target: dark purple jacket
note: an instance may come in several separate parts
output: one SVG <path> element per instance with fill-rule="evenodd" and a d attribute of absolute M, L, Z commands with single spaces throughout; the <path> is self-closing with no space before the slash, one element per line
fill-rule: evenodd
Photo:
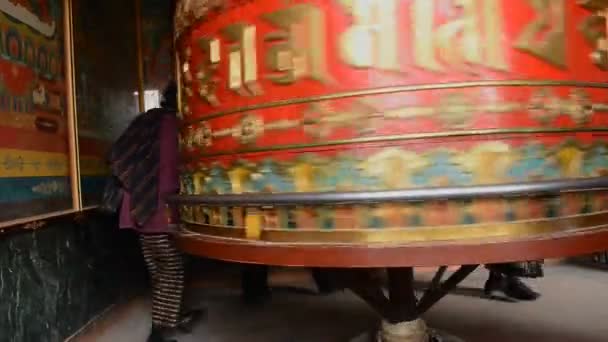
<path fill-rule="evenodd" d="M 176 194 L 179 190 L 178 157 L 178 144 L 177 121 L 175 115 L 163 115 L 159 133 L 160 145 L 158 184 L 158 207 L 148 220 L 141 225 L 137 225 L 131 215 L 131 197 L 129 193 L 125 192 L 120 211 L 120 227 L 136 229 L 141 233 L 168 233 L 172 232 L 172 223 L 175 217 L 173 213 L 169 208 L 167 201 L 170 196 Z"/>

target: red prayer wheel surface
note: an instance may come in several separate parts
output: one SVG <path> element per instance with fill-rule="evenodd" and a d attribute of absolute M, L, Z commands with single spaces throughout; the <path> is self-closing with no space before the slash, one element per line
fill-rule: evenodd
<path fill-rule="evenodd" d="M 179 1 L 176 18 L 176 44 L 179 66 L 182 123 L 180 139 L 182 156 L 180 212 L 187 232 L 182 234 L 182 247 L 189 252 L 228 259 L 258 262 L 330 266 L 424 265 L 519 260 L 591 252 L 607 246 L 608 194 L 606 189 L 608 116 L 606 17 L 606 1 L 423 0 L 193 1 Z M 293 250 L 289 257 L 273 254 L 272 248 Z M 319 251 L 328 252 L 323 259 L 314 257 Z"/>

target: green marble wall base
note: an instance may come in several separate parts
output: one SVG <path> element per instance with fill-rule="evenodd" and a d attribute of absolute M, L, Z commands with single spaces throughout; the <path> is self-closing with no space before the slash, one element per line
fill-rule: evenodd
<path fill-rule="evenodd" d="M 37 231 L 21 232 L 0 236 L 0 342 L 59 342 L 73 334 L 95 316 L 111 305 L 129 297 L 142 289 L 145 284 L 145 270 L 134 233 L 117 230 L 117 220 L 96 216 L 89 216 L 81 223 L 65 220 L 54 223 L 43 229 Z"/>

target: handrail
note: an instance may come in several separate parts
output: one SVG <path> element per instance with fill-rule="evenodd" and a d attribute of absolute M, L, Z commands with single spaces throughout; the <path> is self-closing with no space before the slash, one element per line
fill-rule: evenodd
<path fill-rule="evenodd" d="M 214 195 L 207 194 L 201 195 L 178 195 L 171 197 L 170 201 L 177 204 L 193 205 L 202 204 L 209 206 L 276 206 L 307 205 L 370 204 L 388 202 L 404 202 L 438 200 L 462 200 L 486 197 L 508 197 L 554 195 L 566 192 L 597 191 L 608 190 L 608 177 L 594 177 L 596 178 L 557 180 L 507 184 L 452 187 L 435 187 L 412 189 L 377 191 L 336 192 L 269 193 L 220 194 Z"/>

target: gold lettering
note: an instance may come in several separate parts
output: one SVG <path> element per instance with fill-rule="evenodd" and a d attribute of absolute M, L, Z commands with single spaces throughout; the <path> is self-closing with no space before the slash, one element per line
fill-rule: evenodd
<path fill-rule="evenodd" d="M 581 23 L 578 28 L 587 42 L 592 46 L 595 47 L 598 41 L 599 40 L 606 37 L 606 19 L 603 15 L 594 14 L 585 18 Z"/>
<path fill-rule="evenodd" d="M 242 96 L 253 96 L 261 94 L 261 89 L 257 81 L 257 62 L 256 39 L 256 27 L 242 23 L 237 23 L 224 28 L 223 32 L 233 43 L 230 48 L 229 57 L 229 72 L 228 87 Z"/>
<path fill-rule="evenodd" d="M 283 30 L 271 33 L 265 37 L 265 41 L 271 44 L 266 60 L 268 67 L 276 73 L 268 76 L 274 83 L 287 85 L 291 84 L 302 78 L 307 77 L 320 81 L 329 81 L 326 64 L 326 36 L 325 17 L 322 10 L 313 5 L 307 4 L 300 4 L 285 9 L 263 15 L 263 18 Z"/>
<path fill-rule="evenodd" d="M 397 23 L 398 3 L 394 0 L 341 0 L 342 4 L 348 9 L 353 18 L 353 24 L 342 36 L 340 41 L 342 58 L 350 65 L 361 68 L 367 68 L 374 67 L 385 70 L 396 71 L 400 70 L 398 51 L 398 41 L 397 37 L 398 27 Z"/>
<path fill-rule="evenodd" d="M 433 20 L 435 12 L 435 0 L 415 0 L 412 5 L 412 25 L 415 29 L 415 33 L 413 38 L 414 44 L 414 62 L 416 66 L 432 71 L 443 71 L 443 68 L 437 60 L 435 51 L 434 40 L 434 20 Z"/>
<path fill-rule="evenodd" d="M 500 0 L 483 0 L 483 12 L 485 35 L 484 43 L 485 51 L 485 65 L 490 68 L 504 71 L 508 71 L 508 65 L 506 59 L 505 46 L 502 42 L 504 27 L 503 17 L 504 17 Z"/>
<path fill-rule="evenodd" d="M 239 51 L 234 51 L 229 53 L 229 72 L 228 85 L 230 89 L 237 90 L 242 90 L 242 83 L 241 60 L 241 55 Z"/>
<path fill-rule="evenodd" d="M 178 57 L 179 63 L 184 62 L 180 66 L 179 71 L 181 75 L 180 81 L 180 91 L 178 95 L 180 98 L 180 103 L 182 103 L 182 113 L 186 115 L 191 114 L 184 111 L 188 106 L 183 103 L 187 103 L 187 101 L 183 100 L 184 94 L 188 98 L 193 97 L 192 84 L 192 74 L 191 70 L 190 63 L 192 52 L 189 46 L 179 53 Z"/>
<path fill-rule="evenodd" d="M 594 11 L 593 15 L 589 16 L 580 24 L 578 28 L 588 42 L 594 49 L 590 56 L 595 65 L 602 70 L 608 70 L 608 43 L 606 29 L 607 31 L 608 1 L 583 0 L 578 3 L 585 8 Z"/>
<path fill-rule="evenodd" d="M 435 39 L 437 46 L 438 53 L 444 62 L 451 66 L 458 66 L 463 63 L 478 64 L 482 64 L 481 44 L 481 40 L 479 32 L 479 15 L 476 6 L 479 2 L 472 0 L 454 0 L 454 6 L 458 9 L 462 9 L 463 13 L 462 17 L 453 20 L 439 27 L 435 34 Z M 460 34 L 462 34 L 462 41 L 456 42 Z M 458 46 L 461 48 L 454 48 Z"/>
<path fill-rule="evenodd" d="M 208 41 L 208 46 L 207 44 L 208 49 L 207 51 L 209 55 L 209 62 L 212 64 L 216 64 L 220 62 L 220 43 L 218 39 L 212 39 Z"/>
<path fill-rule="evenodd" d="M 216 73 L 220 62 L 220 44 L 219 40 L 215 38 L 211 39 L 204 38 L 199 41 L 199 48 L 203 51 L 204 58 L 196 75 L 196 77 L 199 82 L 199 94 L 210 106 L 217 106 L 220 104 L 216 95 L 217 87 Z"/>
<path fill-rule="evenodd" d="M 565 15 L 565 0 L 528 0 L 536 13 L 536 18 L 529 24 L 524 29 L 514 44 L 515 48 L 539 58 L 542 60 L 561 68 L 566 68 Z M 544 37 L 539 40 L 540 35 Z M 540 32 L 547 32 L 543 34 Z"/>
<path fill-rule="evenodd" d="M 501 8 L 498 0 L 487 0 L 482 2 L 474 0 L 453 0 L 454 10 L 462 10 L 462 15 L 436 28 L 432 19 L 435 14 L 435 2 L 426 0 L 415 0 L 412 5 L 412 21 L 415 28 L 413 39 L 414 43 L 414 63 L 418 67 L 436 72 L 444 71 L 444 67 L 441 62 L 453 69 L 455 67 L 471 69 L 465 65 L 478 65 L 500 70 L 508 70 L 504 50 L 500 40 L 503 30 Z M 485 29 L 485 34 L 481 35 L 482 29 Z"/>

